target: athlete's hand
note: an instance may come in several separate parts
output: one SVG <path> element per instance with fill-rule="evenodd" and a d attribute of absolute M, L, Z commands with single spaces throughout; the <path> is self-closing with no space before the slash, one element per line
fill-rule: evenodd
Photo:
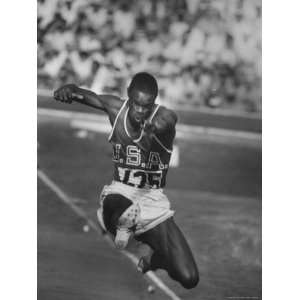
<path fill-rule="evenodd" d="M 72 103 L 72 101 L 81 100 L 85 99 L 84 98 L 84 97 L 80 92 L 80 90 L 76 85 L 72 84 L 67 84 L 69 85 L 65 85 L 58 89 L 54 92 L 54 99 L 58 101 L 68 103 Z"/>
<path fill-rule="evenodd" d="M 166 132 L 172 128 L 174 128 L 177 121 L 177 117 L 175 113 L 168 109 L 164 108 L 159 111 L 159 113 L 153 118 L 152 122 L 155 129 L 155 132 L 158 133 Z"/>
<path fill-rule="evenodd" d="M 153 123 L 148 120 L 146 120 L 143 126 L 143 129 L 145 134 L 149 134 L 149 135 L 153 134 L 155 129 L 155 125 Z"/>

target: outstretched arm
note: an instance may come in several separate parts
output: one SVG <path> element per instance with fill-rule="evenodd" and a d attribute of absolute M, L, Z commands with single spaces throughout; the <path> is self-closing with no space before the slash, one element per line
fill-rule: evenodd
<path fill-rule="evenodd" d="M 122 104 L 122 100 L 118 97 L 111 95 L 98 95 L 91 91 L 84 89 L 82 89 L 73 84 L 69 84 L 61 87 L 54 92 L 54 98 L 55 100 L 67 103 L 72 103 L 73 101 L 90 106 L 94 108 L 99 109 L 106 112 L 110 115 L 112 113 L 119 110 L 119 109 Z"/>

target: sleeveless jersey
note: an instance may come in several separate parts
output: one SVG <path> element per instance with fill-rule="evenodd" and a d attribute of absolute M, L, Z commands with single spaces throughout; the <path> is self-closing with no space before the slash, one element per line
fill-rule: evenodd
<path fill-rule="evenodd" d="M 138 138 L 135 139 L 131 136 L 126 124 L 128 115 L 129 105 L 128 100 L 124 102 L 115 119 L 111 133 L 109 137 L 109 142 L 113 145 L 114 179 L 115 181 L 119 181 L 125 184 L 139 188 L 147 188 L 154 189 L 163 188 L 166 183 L 166 177 L 168 170 L 172 150 L 165 147 L 159 138 L 155 135 L 151 138 L 143 134 L 143 130 Z M 154 110 L 149 118 L 150 122 L 157 113 L 160 107 L 159 105 L 155 105 Z"/>

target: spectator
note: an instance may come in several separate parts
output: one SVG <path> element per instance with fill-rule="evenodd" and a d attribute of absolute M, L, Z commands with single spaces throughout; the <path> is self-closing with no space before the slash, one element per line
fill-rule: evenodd
<path fill-rule="evenodd" d="M 79 51 L 72 51 L 70 55 L 70 61 L 73 69 L 78 79 L 81 84 L 86 82 L 92 75 L 92 70 L 93 60 L 91 56 L 90 56 L 88 52 L 83 51 L 77 52 Z"/>
<path fill-rule="evenodd" d="M 68 26 L 72 26 L 76 21 L 77 15 L 80 8 L 81 6 L 82 8 L 83 2 L 80 0 L 64 0 L 58 2 L 58 9 L 60 14 L 65 21 L 67 25 Z"/>
<path fill-rule="evenodd" d="M 127 2 L 123 2 L 121 5 L 119 10 L 116 10 L 113 16 L 114 29 L 116 33 L 121 35 L 122 39 L 128 39 L 133 35 L 135 28 L 135 16 L 130 10 L 129 4 Z"/>
<path fill-rule="evenodd" d="M 58 52 L 57 50 L 53 50 L 48 52 L 45 58 L 46 58 L 46 63 L 45 63 L 43 68 L 44 74 L 49 76 L 53 78 L 57 77 L 61 69 L 65 62 L 68 57 L 68 55 L 66 51 L 62 51 Z"/>
<path fill-rule="evenodd" d="M 62 80 L 61 84 L 69 80 L 90 86 L 96 91 L 108 90 L 123 93 L 126 86 L 126 78 L 136 72 L 146 69 L 160 78 L 161 90 L 161 100 L 176 104 L 184 102 L 191 106 L 228 107 L 239 110 L 260 111 L 261 103 L 261 0 L 247 0 L 225 1 L 221 0 L 201 1 L 188 0 L 166 1 L 157 1 L 135 0 L 131 1 L 117 0 L 113 1 L 101 0 L 38 0 L 38 74 L 49 84 L 55 85 L 58 80 Z"/>
<path fill-rule="evenodd" d="M 44 29 L 54 18 L 56 11 L 58 0 L 46 1 L 48 0 L 39 0 L 38 3 L 38 11 L 37 16 L 40 21 L 39 23 L 39 27 L 42 29 Z"/>

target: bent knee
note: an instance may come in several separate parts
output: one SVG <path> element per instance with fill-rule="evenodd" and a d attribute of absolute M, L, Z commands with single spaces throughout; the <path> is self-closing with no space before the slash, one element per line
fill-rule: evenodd
<path fill-rule="evenodd" d="M 185 277 L 181 283 L 183 287 L 187 289 L 191 289 L 197 286 L 197 285 L 199 281 L 199 276 L 198 274 L 194 274 L 192 275 L 191 275 L 187 277 Z"/>
<path fill-rule="evenodd" d="M 180 272 L 180 276 L 178 276 L 177 280 L 179 281 L 184 288 L 189 289 L 196 287 L 199 281 L 199 276 L 197 268 L 192 270 L 183 270 Z"/>

